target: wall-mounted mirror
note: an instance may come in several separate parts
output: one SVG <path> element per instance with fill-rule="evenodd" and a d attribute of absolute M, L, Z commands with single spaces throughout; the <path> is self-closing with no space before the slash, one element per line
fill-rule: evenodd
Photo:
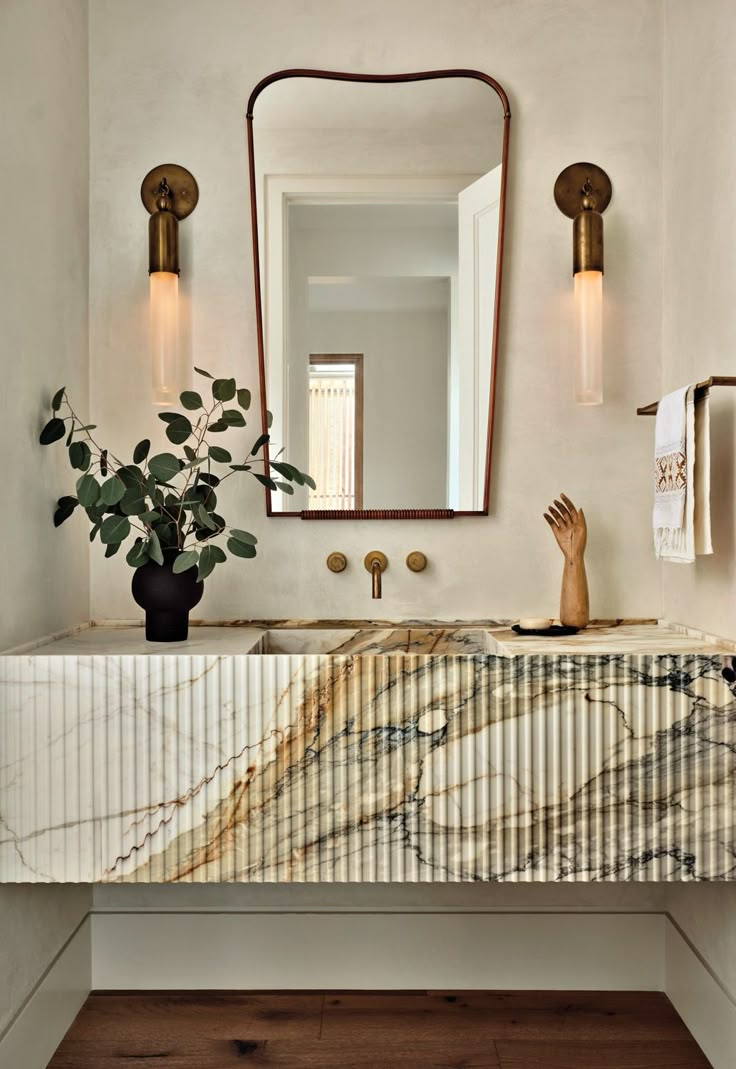
<path fill-rule="evenodd" d="M 445 517 L 488 512 L 488 503 L 510 115 L 506 94 L 491 77 L 474 71 L 438 71 L 388 77 L 316 71 L 283 71 L 264 79 L 254 90 L 247 108 L 258 330 L 264 424 L 272 413 L 270 460 L 281 451 L 315 479 L 317 490 L 299 486 L 292 497 L 268 493 L 268 514 L 323 518 Z"/>

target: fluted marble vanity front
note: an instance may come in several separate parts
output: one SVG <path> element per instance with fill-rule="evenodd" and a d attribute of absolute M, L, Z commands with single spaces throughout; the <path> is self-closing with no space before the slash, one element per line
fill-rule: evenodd
<path fill-rule="evenodd" d="M 186 643 L 162 647 L 145 643 L 142 628 L 95 627 L 0 658 L 0 881 L 51 882 L 724 880 L 736 878 L 736 681 L 730 645 L 653 623 L 597 627 L 557 643 L 514 636 L 502 623 L 471 625 L 367 625 L 195 627 Z"/>

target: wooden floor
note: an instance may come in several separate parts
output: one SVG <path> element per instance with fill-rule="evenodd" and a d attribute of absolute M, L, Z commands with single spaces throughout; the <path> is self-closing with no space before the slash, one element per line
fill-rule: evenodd
<path fill-rule="evenodd" d="M 665 995 L 656 993 L 580 992 L 243 993 L 221 992 L 145 993 L 92 993 L 50 1063 L 49 1069 L 119 1069 L 123 1066 L 154 1066 L 169 1069 L 224 1069 L 231 1066 L 288 1069 L 531 1069 L 709 1069 L 709 1065 Z"/>

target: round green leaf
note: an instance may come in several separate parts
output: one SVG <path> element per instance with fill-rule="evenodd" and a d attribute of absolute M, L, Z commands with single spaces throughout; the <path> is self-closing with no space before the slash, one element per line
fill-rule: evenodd
<path fill-rule="evenodd" d="M 52 399 L 51 406 L 53 411 L 56 412 L 60 407 L 64 397 L 65 390 L 64 386 L 55 393 Z"/>
<path fill-rule="evenodd" d="M 151 530 L 148 540 L 147 547 L 149 557 L 159 565 L 163 565 L 164 559 L 160 541 L 156 531 Z"/>
<path fill-rule="evenodd" d="M 192 425 L 189 419 L 183 416 L 179 416 L 174 420 L 169 423 L 166 429 L 166 436 L 174 444 L 179 445 L 186 441 L 192 434 Z"/>
<path fill-rule="evenodd" d="M 91 460 L 91 452 L 86 442 L 82 441 L 73 441 L 69 447 L 69 458 L 72 467 L 81 471 L 85 471 L 89 468 Z"/>
<path fill-rule="evenodd" d="M 127 492 L 125 485 L 121 480 L 114 476 L 104 482 L 100 489 L 100 498 L 107 506 L 112 506 L 120 502 Z"/>
<path fill-rule="evenodd" d="M 229 451 L 221 447 L 215 446 L 209 446 L 208 453 L 212 460 L 221 463 L 229 463 L 232 461 L 232 457 Z"/>
<path fill-rule="evenodd" d="M 210 545 L 205 545 L 200 552 L 198 570 L 198 580 L 204 580 L 211 574 L 218 562 L 214 550 L 218 548 Z"/>
<path fill-rule="evenodd" d="M 172 571 L 176 574 L 181 573 L 198 564 L 199 556 L 197 550 L 187 550 L 178 555 L 174 561 Z"/>
<path fill-rule="evenodd" d="M 242 388 L 237 390 L 237 397 L 239 405 L 246 411 L 249 409 L 251 402 L 251 395 L 250 391 L 244 388 Z"/>
<path fill-rule="evenodd" d="M 200 409 L 204 407 L 200 394 L 195 391 L 183 391 L 180 396 L 180 400 L 183 407 L 188 410 L 192 411 Z"/>
<path fill-rule="evenodd" d="M 106 512 L 106 509 L 104 505 L 96 505 L 96 506 L 84 508 L 88 518 L 92 524 L 101 524 Z"/>
<path fill-rule="evenodd" d="M 98 502 L 100 498 L 100 486 L 95 477 L 89 474 L 85 474 L 76 483 L 77 497 L 81 505 L 85 507 L 94 507 Z"/>
<path fill-rule="evenodd" d="M 139 464 L 143 462 L 148 455 L 150 448 L 150 440 L 144 439 L 137 444 L 134 450 L 133 459 L 135 464 Z"/>
<path fill-rule="evenodd" d="M 101 524 L 100 533 L 100 538 L 103 544 L 108 545 L 122 542 L 129 534 L 131 529 L 130 522 L 126 516 L 111 515 L 105 518 Z"/>
<path fill-rule="evenodd" d="M 146 512 L 147 506 L 140 487 L 128 487 L 120 500 L 120 511 L 125 515 L 129 516 L 134 515 L 139 516 Z"/>
<path fill-rule="evenodd" d="M 254 545 L 244 543 L 230 536 L 227 541 L 227 547 L 231 554 L 244 558 L 252 558 L 256 556 L 256 549 Z"/>
<path fill-rule="evenodd" d="M 242 427 L 246 426 L 246 421 L 241 412 L 236 409 L 226 409 L 221 412 L 220 420 L 229 426 L 236 427 Z"/>
<path fill-rule="evenodd" d="M 78 502 L 76 498 L 69 496 L 64 496 L 58 500 L 53 520 L 54 526 L 58 527 L 73 514 L 74 510 L 77 506 Z"/>
<path fill-rule="evenodd" d="M 193 507 L 193 512 L 202 526 L 210 530 L 214 531 L 218 528 L 210 516 L 203 504 L 200 503 Z"/>
<path fill-rule="evenodd" d="M 123 482 L 126 488 L 133 488 L 137 489 L 138 493 L 142 495 L 145 482 L 145 479 L 142 470 L 136 464 L 126 465 L 118 469 L 117 474 L 118 478 Z"/>
<path fill-rule="evenodd" d="M 201 580 L 211 574 L 216 564 L 225 562 L 227 558 L 225 553 L 219 546 L 208 544 L 201 549 L 199 556 L 199 562 L 198 579 Z"/>
<path fill-rule="evenodd" d="M 179 473 L 180 466 L 178 458 L 174 455 L 170 453 L 162 453 L 153 456 L 149 461 L 149 469 L 159 483 L 167 483 L 175 476 Z"/>
<path fill-rule="evenodd" d="M 40 444 L 47 445 L 52 443 L 64 437 L 65 433 L 65 425 L 64 421 L 57 417 L 53 417 L 43 428 L 39 437 Z"/>
<path fill-rule="evenodd" d="M 253 545 L 257 544 L 258 540 L 256 536 L 246 531 L 239 529 L 230 529 L 230 537 L 242 543 Z"/>
<path fill-rule="evenodd" d="M 146 543 L 142 539 L 138 538 L 128 552 L 126 556 L 127 563 L 134 568 L 138 568 L 148 562 L 148 555 Z"/>
<path fill-rule="evenodd" d="M 225 402 L 230 400 L 236 395 L 236 383 L 234 378 L 228 379 L 214 379 L 212 386 L 212 390 L 213 398 L 218 401 Z"/>

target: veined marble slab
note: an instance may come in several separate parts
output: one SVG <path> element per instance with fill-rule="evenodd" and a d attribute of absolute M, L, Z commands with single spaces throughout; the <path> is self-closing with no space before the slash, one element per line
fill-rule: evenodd
<path fill-rule="evenodd" d="M 593 624 L 574 635 L 559 637 L 549 637 L 518 634 L 509 628 L 493 629 L 492 637 L 497 652 L 510 655 L 525 654 L 567 653 L 580 655 L 610 653 L 656 654 L 695 653 L 732 653 L 729 645 L 716 638 L 693 633 L 685 629 L 663 624 L 654 626 L 646 624 L 633 624 L 624 622 L 616 625 Z"/>
<path fill-rule="evenodd" d="M 282 646 L 304 637 L 257 628 L 197 628 L 179 649 L 146 645 L 141 629 L 90 629 L 22 654 L 0 657 L 0 880 L 39 882 L 722 880 L 736 879 L 736 671 L 732 654 L 694 639 L 667 653 L 667 644 L 684 636 L 662 627 L 621 635 L 624 644 L 660 642 L 659 652 L 506 652 L 505 656 L 474 648 L 487 638 L 508 641 L 501 630 L 431 628 L 415 638 L 423 653 L 413 652 L 411 627 L 387 627 L 384 632 L 339 628 L 338 642 L 355 645 L 352 653 L 289 653 Z M 591 633 L 582 637 L 612 645 L 616 636 Z M 273 641 L 283 652 L 264 653 Z"/>

